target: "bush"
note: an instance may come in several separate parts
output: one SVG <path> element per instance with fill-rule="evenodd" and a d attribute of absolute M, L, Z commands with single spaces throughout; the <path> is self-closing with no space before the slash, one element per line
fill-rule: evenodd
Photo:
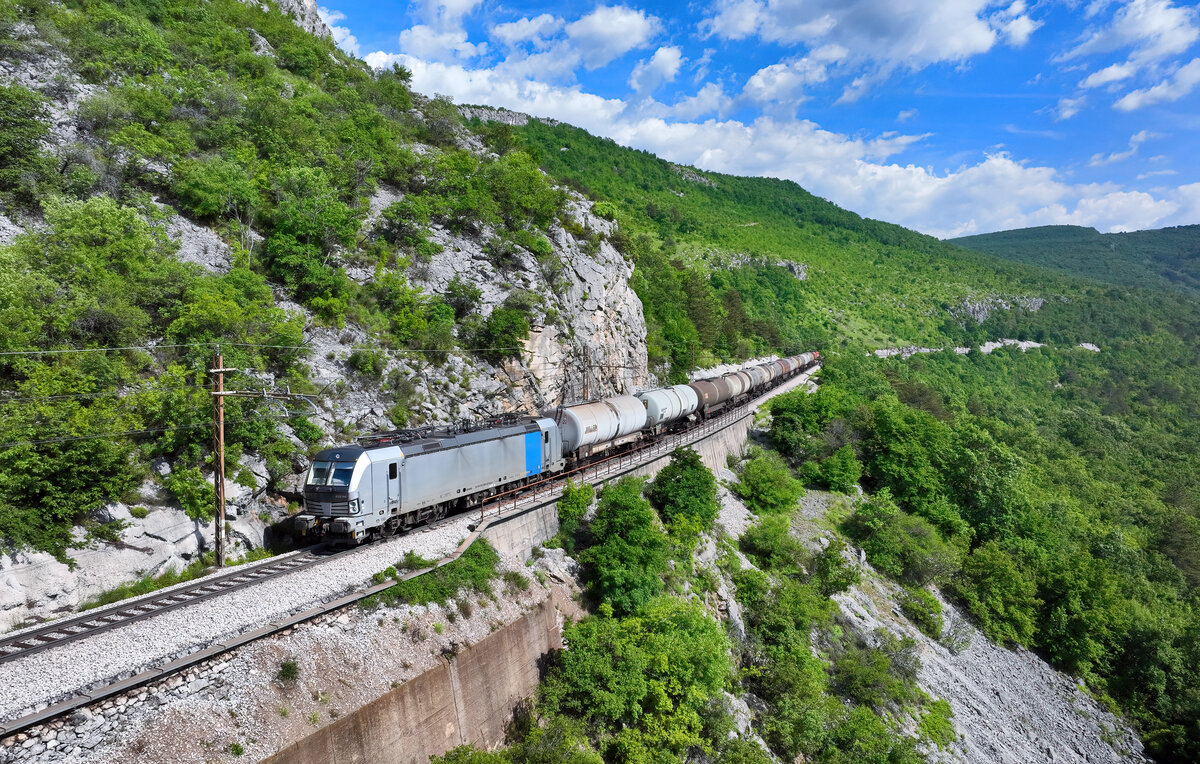
<path fill-rule="evenodd" d="M 881 489 L 874 497 L 859 504 L 854 514 L 845 524 L 846 531 L 863 547 L 872 565 L 886 574 L 915 586 L 923 586 L 931 582 L 944 580 L 959 570 L 961 554 L 958 549 L 945 541 L 938 530 L 924 518 L 903 512 L 897 507 L 886 489 Z"/>
<path fill-rule="evenodd" d="M 667 525 L 685 524 L 702 531 L 708 531 L 719 514 L 720 508 L 717 498 L 717 483 L 711 472 L 702 462 L 698 453 L 691 448 L 677 448 L 672 454 L 670 463 L 661 470 L 647 489 L 647 497 Z"/>
<path fill-rule="evenodd" d="M 804 493 L 802 484 L 792 476 L 791 472 L 784 460 L 776 452 L 760 450 L 745 465 L 739 477 L 739 482 L 732 487 L 733 491 L 746 502 L 747 506 L 756 513 L 786 512 L 794 509 L 796 503 Z"/>
<path fill-rule="evenodd" d="M 291 683 L 297 681 L 300 675 L 300 671 L 298 663 L 293 660 L 284 660 L 280 665 L 275 677 L 278 681 Z"/>
<path fill-rule="evenodd" d="M 861 580 L 861 571 L 854 563 L 846 559 L 846 546 L 840 537 L 833 536 L 827 547 L 815 556 L 810 565 L 811 571 L 810 575 L 811 581 L 823 596 L 828 596 L 845 591 Z"/>
<path fill-rule="evenodd" d="M 641 495 L 643 481 L 627 477 L 606 487 L 601 494 L 595 517 L 588 528 L 594 544 L 578 555 L 593 595 L 599 600 L 610 604 L 618 615 L 632 614 L 663 589 L 662 575 L 667 571 L 667 539 L 656 523 L 655 514 L 651 506 Z"/>
<path fill-rule="evenodd" d="M 929 591 L 919 588 L 906 588 L 900 600 L 901 612 L 921 631 L 932 639 L 936 640 L 940 639 L 943 627 L 942 607 L 940 601 Z"/>
<path fill-rule="evenodd" d="M 581 520 L 594 499 L 594 489 L 591 485 L 586 483 L 578 484 L 572 481 L 568 480 L 563 489 L 563 493 L 557 505 L 559 524 L 558 538 L 562 545 L 569 553 L 575 549 L 575 537 Z"/>
<path fill-rule="evenodd" d="M 164 478 L 165 487 L 175 496 L 189 518 L 198 522 L 209 522 L 214 518 L 216 497 L 215 487 L 202 474 L 198 468 L 177 469 Z"/>

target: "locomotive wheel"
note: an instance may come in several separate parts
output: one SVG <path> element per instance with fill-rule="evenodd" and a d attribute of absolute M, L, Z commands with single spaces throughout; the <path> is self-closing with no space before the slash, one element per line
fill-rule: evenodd
<path fill-rule="evenodd" d="M 445 504 L 438 504 L 433 511 L 431 519 L 436 522 L 445 518 L 447 513 Z"/>

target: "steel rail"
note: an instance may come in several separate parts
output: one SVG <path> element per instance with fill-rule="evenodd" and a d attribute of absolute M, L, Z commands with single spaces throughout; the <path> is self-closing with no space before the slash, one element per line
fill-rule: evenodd
<path fill-rule="evenodd" d="M 331 558 L 333 554 L 320 554 L 310 550 L 305 552 L 245 569 L 236 569 L 224 574 L 197 579 L 189 585 L 174 587 L 130 602 L 119 602 L 105 608 L 90 610 L 78 615 L 0 638 L 0 664 L 86 637 L 114 629 L 213 597 L 243 588 L 317 564 Z"/>

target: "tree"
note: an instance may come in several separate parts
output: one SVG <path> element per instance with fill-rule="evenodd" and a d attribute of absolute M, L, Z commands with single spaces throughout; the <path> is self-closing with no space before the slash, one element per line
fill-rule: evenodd
<path fill-rule="evenodd" d="M 618 615 L 627 615 L 635 612 L 663 589 L 662 575 L 667 569 L 667 547 L 665 534 L 658 527 L 653 509 L 641 495 L 643 481 L 628 477 L 606 487 L 601 495 L 595 518 L 588 528 L 594 544 L 579 555 L 580 562 L 584 564 L 590 587 L 597 599 L 610 604 Z"/>
<path fill-rule="evenodd" d="M 711 472 L 702 462 L 698 453 L 691 448 L 677 448 L 672 454 L 670 463 L 660 471 L 647 490 L 647 496 L 667 525 L 689 525 L 699 530 L 709 530 L 720 511 L 717 495 L 716 481 Z"/>
<path fill-rule="evenodd" d="M 1036 629 L 1036 614 L 1039 604 L 1036 583 L 1026 575 L 1016 559 L 995 542 L 987 542 L 972 552 L 963 563 L 961 577 L 954 582 L 954 590 L 962 597 L 971 613 L 978 619 L 980 627 L 989 638 L 1002 645 L 1014 643 L 1028 645 L 1032 643 Z"/>
<path fill-rule="evenodd" d="M 564 631 L 564 642 L 568 645 L 540 689 L 540 708 L 545 715 L 567 714 L 582 719 L 607 760 L 639 761 L 653 751 L 668 751 L 678 754 L 701 742 L 701 712 L 709 699 L 723 688 L 731 670 L 725 633 L 699 606 L 669 597 L 651 599 L 637 616 L 621 619 L 603 615 L 589 617 Z"/>
<path fill-rule="evenodd" d="M 759 513 L 784 512 L 792 510 L 804 492 L 802 484 L 793 477 L 787 465 L 777 453 L 763 450 L 756 453 L 744 467 L 739 477 L 739 482 L 733 486 L 733 491 L 744 500 L 751 510 Z"/>

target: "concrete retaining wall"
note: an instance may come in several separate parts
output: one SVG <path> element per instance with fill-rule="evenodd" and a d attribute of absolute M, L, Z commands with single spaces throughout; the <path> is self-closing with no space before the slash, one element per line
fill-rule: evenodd
<path fill-rule="evenodd" d="M 544 654 L 561 647 L 561 632 L 554 605 L 549 598 L 529 613 L 455 655 L 444 655 L 440 665 L 401 685 L 371 703 L 291 745 L 264 761 L 274 764 L 357 764 L 366 763 L 427 764 L 430 756 L 440 754 L 456 746 L 469 743 L 481 748 L 492 748 L 504 742 L 505 729 L 517 704 L 534 693 L 540 678 L 539 670 Z"/>

